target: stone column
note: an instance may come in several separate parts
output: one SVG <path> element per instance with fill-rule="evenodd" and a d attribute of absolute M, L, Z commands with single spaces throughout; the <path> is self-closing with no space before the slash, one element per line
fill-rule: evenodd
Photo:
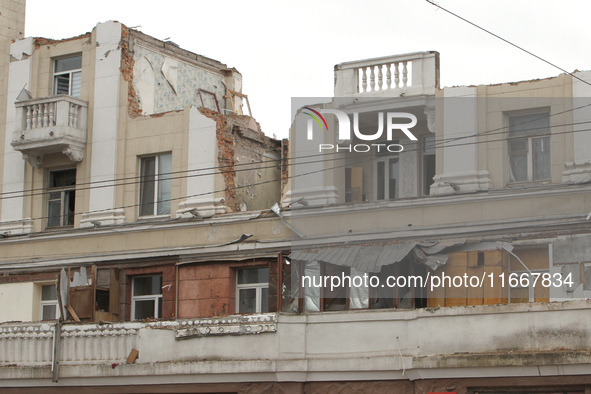
<path fill-rule="evenodd" d="M 562 181 L 566 183 L 581 183 L 591 181 L 591 131 L 589 130 L 589 123 L 580 123 L 591 121 L 591 86 L 577 79 L 572 78 L 573 88 L 573 108 L 579 108 L 572 112 L 573 119 L 574 161 L 565 163 L 565 171 L 563 172 Z M 591 81 L 591 71 L 576 72 L 576 76 L 586 81 Z"/>
<path fill-rule="evenodd" d="M 3 176 L 2 191 L 7 198 L 0 199 L 1 211 L 0 233 L 20 234 L 32 232 L 33 228 L 32 219 L 24 217 L 24 198 L 17 193 L 8 195 L 5 193 L 18 192 L 26 190 L 25 179 L 25 161 L 22 154 L 14 150 L 11 143 L 17 124 L 15 102 L 23 88 L 30 88 L 30 84 L 32 68 L 31 58 L 33 51 L 33 41 L 31 37 L 14 42 L 10 47 L 10 54 L 6 102 L 6 122 L 4 147 Z"/>
<path fill-rule="evenodd" d="M 431 195 L 440 195 L 475 192 L 492 188 L 489 172 L 485 170 L 479 171 L 477 165 L 477 138 L 473 135 L 478 132 L 477 123 L 477 89 L 473 87 L 463 87 L 445 88 L 443 104 L 443 129 L 440 134 L 438 130 L 437 140 L 442 139 L 446 141 L 438 146 L 443 146 L 443 172 L 434 177 L 434 183 L 431 187 Z M 453 142 L 457 137 L 462 139 Z"/>
<path fill-rule="evenodd" d="M 80 227 L 92 227 L 94 222 L 98 222 L 102 225 L 110 225 L 123 224 L 125 219 L 123 209 L 116 207 L 115 195 L 116 189 L 114 180 L 117 176 L 117 143 L 119 119 L 119 108 L 121 51 L 120 46 L 122 25 L 118 22 L 111 21 L 103 23 L 99 23 L 96 28 L 96 40 L 97 40 L 95 61 L 94 96 L 90 104 L 93 108 L 93 128 L 91 148 L 91 182 L 96 185 L 99 181 L 101 186 L 112 185 L 112 187 L 90 188 L 89 212 L 84 213 L 80 222 Z"/>
<path fill-rule="evenodd" d="M 218 145 L 216 135 L 217 126 L 215 121 L 201 114 L 197 108 L 192 106 L 189 110 L 189 125 L 188 148 L 187 168 L 191 170 L 198 169 L 204 169 L 200 171 L 192 171 L 187 178 L 187 200 L 180 203 L 177 212 L 177 216 L 192 217 L 192 209 L 199 217 L 210 217 L 216 214 L 226 213 L 227 209 L 223 196 L 225 192 L 213 193 L 216 189 L 216 176 L 221 176 L 215 174 L 213 168 L 218 167 Z"/>
<path fill-rule="evenodd" d="M 308 122 L 312 119 L 304 114 L 297 114 L 290 132 L 290 165 L 291 189 L 286 193 L 283 203 L 288 204 L 292 201 L 302 198 L 311 206 L 319 206 L 336 203 L 340 201 L 337 189 L 334 185 L 328 184 L 327 171 L 336 166 L 337 161 L 332 160 L 336 155 L 321 153 L 319 146 L 325 144 L 337 145 L 336 126 L 332 115 L 325 116 L 330 131 L 320 130 L 314 125 L 310 140 L 308 137 Z M 327 152 L 334 153 L 334 149 Z"/>

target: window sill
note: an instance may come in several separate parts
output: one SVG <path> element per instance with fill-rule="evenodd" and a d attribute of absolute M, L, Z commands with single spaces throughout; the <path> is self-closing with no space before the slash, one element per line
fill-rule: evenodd
<path fill-rule="evenodd" d="M 159 220 L 161 221 L 172 218 L 171 217 L 171 215 L 154 215 L 152 216 L 139 216 L 137 219 L 137 221 L 144 221 Z"/>
<path fill-rule="evenodd" d="M 506 185 L 507 188 L 519 188 L 536 187 L 549 185 L 553 182 L 549 179 L 545 180 L 527 181 L 512 182 L 510 180 Z"/>

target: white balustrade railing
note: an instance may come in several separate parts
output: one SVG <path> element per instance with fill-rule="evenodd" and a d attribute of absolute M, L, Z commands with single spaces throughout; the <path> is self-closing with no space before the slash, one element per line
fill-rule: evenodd
<path fill-rule="evenodd" d="M 398 55 L 343 63 L 335 66 L 335 97 L 354 95 L 374 95 L 392 91 L 398 91 L 410 94 L 433 94 L 439 86 L 439 54 L 435 52 L 419 52 L 402 55 Z"/>
<path fill-rule="evenodd" d="M 17 130 L 23 131 L 47 128 L 57 126 L 65 126 L 78 129 L 86 129 L 86 120 L 87 102 L 70 96 L 63 95 L 55 96 L 35 99 L 16 102 L 17 114 L 17 122 L 21 122 L 17 126 Z"/>
<path fill-rule="evenodd" d="M 131 349 L 139 347 L 138 333 L 141 323 L 123 323 L 119 324 L 103 324 L 63 325 L 61 329 L 60 352 L 60 362 L 119 362 L 126 359 Z M 0 363 L 23 365 L 23 364 L 38 365 L 46 365 L 51 363 L 52 359 L 55 324 L 41 323 L 30 323 L 23 325 L 6 324 L 0 327 Z"/>

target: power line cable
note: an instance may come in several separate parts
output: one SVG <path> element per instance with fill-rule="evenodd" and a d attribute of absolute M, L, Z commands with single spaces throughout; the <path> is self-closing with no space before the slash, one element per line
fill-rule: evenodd
<path fill-rule="evenodd" d="M 542 61 L 555 68 L 590 86 L 591 84 L 570 72 L 547 60 L 535 54 L 512 42 L 480 26 L 441 6 L 432 0 L 425 0 L 429 3 L 448 13 L 481 30 L 495 37 L 516 48 Z"/>

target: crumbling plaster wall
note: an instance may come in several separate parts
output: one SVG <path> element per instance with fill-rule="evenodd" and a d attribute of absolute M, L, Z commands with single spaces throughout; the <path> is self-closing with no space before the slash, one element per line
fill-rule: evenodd
<path fill-rule="evenodd" d="M 280 157 L 281 143 L 264 135 L 261 131 L 252 128 L 261 129 L 252 117 L 241 115 L 225 115 L 203 108 L 199 108 L 202 114 L 216 121 L 218 148 L 218 163 L 224 184 L 220 186 L 225 190 L 226 206 L 233 211 L 267 209 L 280 200 L 281 188 L 281 170 Z"/>
<path fill-rule="evenodd" d="M 220 109 L 224 108 L 225 87 L 223 83 L 223 75 L 201 68 L 151 49 L 136 42 L 133 47 L 133 84 L 138 102 L 143 114 L 160 113 L 175 110 L 180 110 L 189 105 L 201 106 L 199 88 L 216 94 Z M 207 107 L 214 108 L 215 104 L 209 95 L 202 95 Z"/>

